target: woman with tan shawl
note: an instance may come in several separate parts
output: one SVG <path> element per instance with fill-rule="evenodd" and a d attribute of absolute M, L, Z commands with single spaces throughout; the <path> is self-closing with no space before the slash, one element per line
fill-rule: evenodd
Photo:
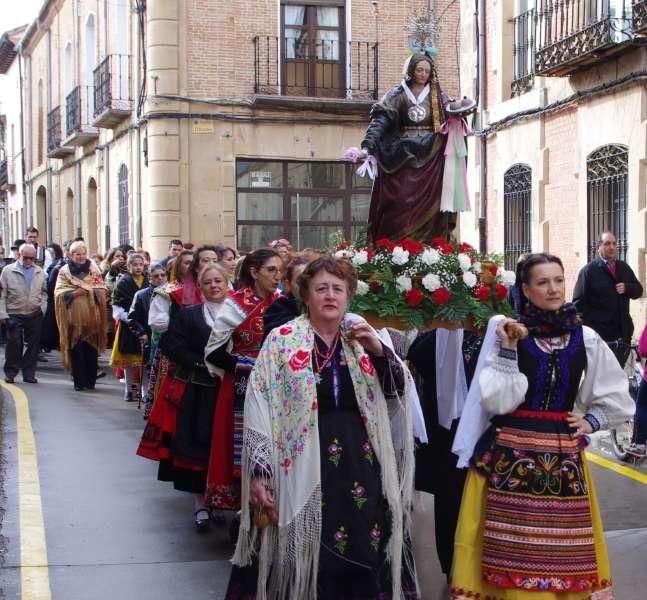
<path fill-rule="evenodd" d="M 87 259 L 87 248 L 83 242 L 75 242 L 69 247 L 70 259 L 60 270 L 54 293 L 56 318 L 60 331 L 60 345 L 65 369 L 72 372 L 75 391 L 93 390 L 96 382 L 98 354 L 104 350 L 106 345 L 106 311 L 107 289 L 99 271 L 93 263 Z"/>

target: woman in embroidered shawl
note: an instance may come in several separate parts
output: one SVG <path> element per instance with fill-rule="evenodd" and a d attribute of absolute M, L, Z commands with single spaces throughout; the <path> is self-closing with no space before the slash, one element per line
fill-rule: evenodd
<path fill-rule="evenodd" d="M 241 526 L 227 599 L 248 598 L 288 600 L 294 598 L 329 600 L 418 598 L 408 545 L 413 483 L 413 434 L 408 404 L 403 401 L 406 367 L 361 317 L 346 315 L 346 307 L 357 286 L 356 274 L 349 262 L 326 256 L 309 263 L 299 280 L 299 293 L 307 308 L 308 316 L 301 316 L 270 332 L 250 378 L 245 405 Z"/>
<path fill-rule="evenodd" d="M 64 368 L 72 373 L 75 391 L 93 390 L 96 382 L 98 356 L 106 347 L 106 316 L 107 290 L 100 272 L 87 257 L 87 247 L 81 241 L 72 243 L 69 250 L 70 258 L 59 272 L 54 292 L 56 318 L 60 333 L 60 346 Z"/>
<path fill-rule="evenodd" d="M 583 450 L 588 443 L 587 434 L 624 421 L 634 412 L 626 377 L 608 347 L 592 329 L 583 326 L 572 303 L 564 303 L 565 287 L 562 260 L 550 254 L 531 254 L 520 268 L 520 286 L 525 302 L 519 320 L 529 330 L 529 336 L 519 341 L 512 333 L 511 320 L 497 317 L 491 320 L 459 426 L 453 450 L 459 455 L 459 467 L 470 465 L 462 501 L 456 537 L 450 596 L 453 600 L 481 597 L 505 600 L 607 600 L 613 597 L 609 564 L 594 486 Z"/>
<path fill-rule="evenodd" d="M 138 387 L 135 381 L 135 372 L 141 368 L 143 361 L 142 345 L 140 341 L 128 325 L 128 314 L 135 294 L 140 290 L 148 286 L 148 278 L 144 271 L 145 265 L 145 259 L 141 254 L 131 253 L 126 260 L 127 272 L 121 275 L 117 281 L 112 294 L 112 315 L 117 324 L 111 357 L 110 366 L 123 369 L 125 382 L 124 387 L 124 399 L 128 402 L 133 402 L 138 394 Z"/>
<path fill-rule="evenodd" d="M 446 235 L 456 226 L 455 214 L 439 212 L 445 159 L 444 155 L 447 136 L 442 133 L 445 122 L 444 105 L 448 99 L 441 91 L 434 62 L 427 54 L 415 53 L 405 64 L 402 82 L 388 91 L 380 101 L 371 108 L 370 123 L 361 145 L 364 150 L 376 158 L 379 168 L 379 174 L 373 186 L 369 216 L 369 241 L 374 243 L 381 238 L 398 240 L 409 237 L 428 244 L 437 235 Z"/>
<path fill-rule="evenodd" d="M 239 274 L 237 291 L 230 292 L 215 322 L 205 353 L 207 364 L 213 365 L 212 355 L 231 342 L 231 351 L 236 359 L 235 372 L 225 374 L 218 399 L 214 424 L 213 440 L 207 481 L 206 500 L 211 508 L 221 510 L 238 510 L 240 506 L 241 451 L 242 443 L 244 402 L 248 378 L 263 343 L 263 317 L 267 309 L 280 295 L 277 291 L 282 275 L 282 261 L 275 251 L 268 249 L 259 249 L 249 254 L 244 258 Z"/>

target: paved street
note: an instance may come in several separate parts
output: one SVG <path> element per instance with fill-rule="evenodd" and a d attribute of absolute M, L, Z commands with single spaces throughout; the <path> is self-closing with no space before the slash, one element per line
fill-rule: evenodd
<path fill-rule="evenodd" d="M 172 600 L 187 597 L 197 600 L 222 598 L 228 577 L 228 561 L 232 548 L 223 529 L 199 535 L 192 529 L 192 498 L 156 481 L 156 464 L 134 455 L 144 423 L 134 405 L 122 402 L 120 385 L 111 375 L 99 381 L 96 393 L 73 393 L 70 379 L 64 374 L 56 353 L 51 353 L 49 363 L 39 366 L 39 385 L 5 386 L 1 408 L 0 571 L 0 598 L 30 600 Z M 647 582 L 647 560 L 643 552 L 647 544 L 647 485 L 594 463 L 593 470 L 602 507 L 616 585 L 616 600 L 642 600 Z M 425 600 L 443 599 L 443 581 L 435 559 L 432 497 L 424 495 L 418 498 L 422 511 L 418 512 L 415 530 L 416 551 Z M 35 439 L 44 535 L 39 538 L 38 495 L 30 495 L 29 469 L 34 457 L 24 445 L 27 439 L 21 389 L 26 395 Z M 610 460 L 603 438 L 596 441 L 596 452 Z M 46 556 L 38 543 L 46 544 Z M 24 507 L 21 520 L 18 507 Z"/>

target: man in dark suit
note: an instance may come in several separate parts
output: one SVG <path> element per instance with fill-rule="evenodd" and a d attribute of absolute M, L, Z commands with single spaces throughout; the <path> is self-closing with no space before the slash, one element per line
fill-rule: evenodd
<path fill-rule="evenodd" d="M 601 234 L 598 243 L 598 257 L 581 269 L 574 291 L 573 300 L 585 324 L 595 330 L 610 347 L 623 368 L 629 354 L 634 325 L 629 312 L 629 300 L 641 297 L 644 290 L 629 265 L 617 259 L 617 242 L 614 234 L 607 231 Z"/>

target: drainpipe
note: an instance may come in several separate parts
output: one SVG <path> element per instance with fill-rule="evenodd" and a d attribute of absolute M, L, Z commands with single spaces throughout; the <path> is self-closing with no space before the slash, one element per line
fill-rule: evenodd
<path fill-rule="evenodd" d="M 101 151 L 104 152 L 105 188 L 105 193 L 103 194 L 105 205 L 105 217 L 104 234 L 105 250 L 106 252 L 111 249 L 110 218 L 110 196 L 109 192 L 110 186 L 110 154 L 108 145 Z"/>
<path fill-rule="evenodd" d="M 51 164 L 45 153 L 45 160 L 48 166 L 47 173 L 47 191 L 46 202 L 47 224 L 47 238 L 49 241 L 53 240 L 53 180 Z M 52 33 L 51 28 L 47 28 L 48 46 L 47 69 L 47 116 L 52 110 Z M 32 204 L 30 201 L 30 213 L 31 221 L 34 221 Z M 44 135 L 46 142 L 46 149 L 48 144 L 48 133 Z M 45 117 L 45 126 L 47 123 L 47 117 Z M 49 128 L 45 127 L 46 132 Z"/>
<path fill-rule="evenodd" d="M 485 36 L 486 27 L 485 20 L 485 4 L 484 0 L 477 0 L 478 40 L 477 76 L 478 80 L 479 124 L 479 129 L 483 131 L 485 123 L 485 113 L 484 106 L 486 98 L 485 87 L 485 61 L 486 57 Z M 480 143 L 480 172 L 479 191 L 480 195 L 479 212 L 479 243 L 480 251 L 484 253 L 487 251 L 487 138 L 484 134 L 479 137 Z"/>

